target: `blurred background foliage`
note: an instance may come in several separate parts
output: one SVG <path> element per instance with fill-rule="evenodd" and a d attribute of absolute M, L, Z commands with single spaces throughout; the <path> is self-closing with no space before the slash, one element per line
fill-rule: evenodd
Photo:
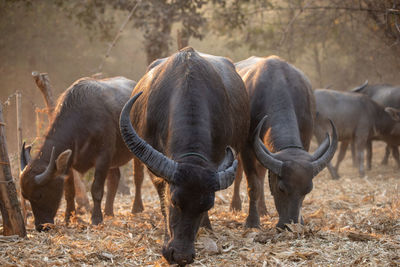
<path fill-rule="evenodd" d="M 400 0 L 394 0 L 202 0 L 150 0 L 146 1 L 128 0 L 0 0 L 0 99 L 2 103 L 16 90 L 22 91 L 25 110 L 23 116 L 24 136 L 35 136 L 35 115 L 34 106 L 45 106 L 30 74 L 34 70 L 48 73 L 57 96 L 78 78 L 97 74 L 100 78 L 121 75 L 138 81 L 149 63 L 157 58 L 168 56 L 179 48 L 189 45 L 202 52 L 229 57 L 235 62 L 253 55 L 261 56 L 278 55 L 296 66 L 308 75 L 314 88 L 329 87 L 338 90 L 347 90 L 362 83 L 367 79 L 372 83 L 385 83 L 400 84 Z M 11 150 L 15 149 L 15 110 L 13 104 L 5 108 Z M 129 21 L 121 32 L 121 26 L 131 13 Z M 117 35 L 119 40 L 113 42 Z"/>

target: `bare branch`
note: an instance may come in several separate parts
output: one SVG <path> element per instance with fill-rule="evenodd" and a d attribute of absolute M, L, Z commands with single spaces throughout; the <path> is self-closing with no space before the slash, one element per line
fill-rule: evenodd
<path fill-rule="evenodd" d="M 287 26 L 285 30 L 282 35 L 282 37 L 279 43 L 279 46 L 282 46 L 286 38 L 287 34 L 295 21 L 303 12 L 305 8 L 306 9 L 311 2 L 306 2 L 305 4 L 300 10 L 292 19 Z"/>
<path fill-rule="evenodd" d="M 98 72 L 101 72 L 106 59 L 108 58 L 111 52 L 111 51 L 116 44 L 122 33 L 127 24 L 130 20 L 135 11 L 139 5 L 142 1 L 143 0 L 138 0 L 134 7 L 133 7 L 123 23 L 120 28 L 112 42 L 109 46 L 109 47 L 101 63 L 98 68 Z"/>

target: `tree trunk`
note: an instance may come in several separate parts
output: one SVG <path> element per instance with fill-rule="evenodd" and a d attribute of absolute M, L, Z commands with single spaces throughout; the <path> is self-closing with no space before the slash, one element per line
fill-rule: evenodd
<path fill-rule="evenodd" d="M 2 214 L 3 220 L 3 235 L 18 235 L 21 237 L 26 237 L 26 231 L 24 223 L 24 219 L 21 213 L 20 205 L 17 196 L 16 188 L 12 177 L 11 172 L 8 154 L 6 144 L 5 132 L 2 111 L 3 113 L 1 102 L 0 105 L 0 209 Z"/>
<path fill-rule="evenodd" d="M 188 46 L 189 44 L 189 37 L 183 30 L 179 30 L 178 28 L 177 33 L 177 42 L 178 50 L 179 50 L 183 48 Z"/>

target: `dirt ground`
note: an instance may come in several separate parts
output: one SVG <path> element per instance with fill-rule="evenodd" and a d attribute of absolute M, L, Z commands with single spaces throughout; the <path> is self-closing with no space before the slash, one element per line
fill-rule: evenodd
<path fill-rule="evenodd" d="M 215 206 L 209 211 L 213 232 L 200 229 L 195 245 L 197 257 L 191 266 L 373 266 L 400 266 L 400 173 L 391 157 L 388 167 L 380 165 L 384 149 L 383 143 L 375 143 L 372 170 L 367 172 L 367 177 L 358 178 L 358 171 L 353 167 L 349 151 L 339 171 L 342 176 L 340 180 L 332 180 L 327 170 L 323 170 L 314 180 L 314 189 L 304 200 L 302 212 L 306 226 L 292 225 L 292 231 L 277 232 L 274 227 L 278 218 L 267 183 L 265 184 L 266 202 L 269 214 L 261 219 L 261 229 L 244 229 L 243 224 L 247 215 L 248 205 L 246 183 L 242 182 L 241 196 L 243 203 L 243 212 L 231 213 L 229 207 L 233 187 L 216 194 Z M 64 205 L 59 209 L 54 228 L 47 232 L 39 233 L 34 230 L 33 217 L 29 217 L 27 227 L 28 237 L 24 239 L 16 237 L 0 237 L 0 266 L 168 266 L 167 262 L 161 257 L 161 249 L 163 241 L 163 226 L 157 195 L 149 179 L 146 179 L 143 188 L 143 198 L 145 209 L 144 213 L 134 215 L 130 213 L 133 196 L 125 196 L 118 194 L 115 205 L 115 218 L 108 217 L 100 226 L 90 226 L 90 214 L 78 215 L 83 222 L 77 220 L 68 226 L 63 222 Z M 135 191 L 132 185 L 131 192 Z"/>

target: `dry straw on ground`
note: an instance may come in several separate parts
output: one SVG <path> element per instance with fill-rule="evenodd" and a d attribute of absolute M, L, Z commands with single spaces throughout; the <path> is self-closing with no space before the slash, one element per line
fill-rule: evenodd
<path fill-rule="evenodd" d="M 197 256 L 192 266 L 392 266 L 400 266 L 400 173 L 392 160 L 389 166 L 382 167 L 379 162 L 383 153 L 383 144 L 379 143 L 374 146 L 375 151 L 372 171 L 367 172 L 368 177 L 358 178 L 358 172 L 352 166 L 349 155 L 344 161 L 340 170 L 342 177 L 339 181 L 331 180 L 326 169 L 315 178 L 313 191 L 306 197 L 303 207 L 305 226 L 291 225 L 292 232 L 287 231 L 279 232 L 273 228 L 277 221 L 277 216 L 267 183 L 265 186 L 267 207 L 270 214 L 261 219 L 261 229 L 246 229 L 242 226 L 248 209 L 245 183 L 242 183 L 243 212 L 233 213 L 228 210 L 233 188 L 217 193 L 215 207 L 209 212 L 214 231 L 200 229 L 196 243 Z M 168 266 L 160 253 L 163 240 L 163 225 L 157 195 L 148 178 L 144 184 L 143 197 L 145 205 L 145 212 L 134 215 L 130 213 L 132 196 L 117 195 L 114 218 L 105 218 L 105 222 L 99 226 L 90 226 L 90 215 L 81 215 L 68 226 L 63 223 L 63 207 L 59 210 L 53 230 L 40 234 L 33 229 L 33 218 L 28 219 L 28 238 L 6 237 L 0 236 L 0 266 Z"/>

